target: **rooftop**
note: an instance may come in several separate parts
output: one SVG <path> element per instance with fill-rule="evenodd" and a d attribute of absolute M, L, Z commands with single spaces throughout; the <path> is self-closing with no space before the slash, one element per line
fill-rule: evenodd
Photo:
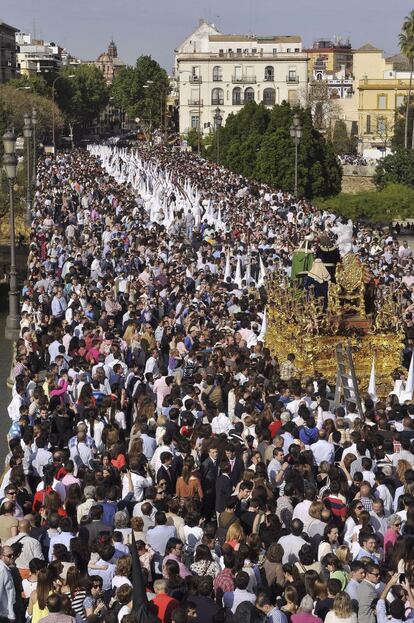
<path fill-rule="evenodd" d="M 234 42 L 238 41 L 243 42 L 255 41 L 263 43 L 300 43 L 302 40 L 300 36 L 294 35 L 272 36 L 241 35 L 231 34 L 221 34 L 217 35 L 209 35 L 209 41 L 224 42 L 230 41 Z"/>
<path fill-rule="evenodd" d="M 0 21 L 0 28 L 3 28 L 11 30 L 14 32 L 20 32 L 20 30 L 19 29 L 12 26 L 8 24 L 1 20 Z"/>

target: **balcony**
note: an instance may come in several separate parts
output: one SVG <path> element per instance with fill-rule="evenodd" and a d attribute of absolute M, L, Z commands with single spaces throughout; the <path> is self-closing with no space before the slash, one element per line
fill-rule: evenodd
<path fill-rule="evenodd" d="M 211 105 L 214 106 L 223 106 L 224 104 L 224 99 L 222 98 L 213 98 L 211 102 Z"/>
<path fill-rule="evenodd" d="M 223 80 L 222 75 L 213 75 L 212 79 L 214 83 L 215 82 L 222 82 Z"/>
<path fill-rule="evenodd" d="M 204 107 L 203 106 L 203 100 L 193 99 L 188 99 L 188 106 Z"/>
<path fill-rule="evenodd" d="M 192 84 L 201 84 L 202 82 L 202 78 L 201 76 L 191 75 L 190 74 L 189 81 Z"/>
<path fill-rule="evenodd" d="M 298 84 L 299 82 L 299 76 L 295 75 L 287 75 L 286 78 L 286 82 L 289 84 Z"/>
<path fill-rule="evenodd" d="M 256 82 L 256 77 L 254 76 L 239 76 L 233 75 L 232 78 L 232 83 L 235 84 L 255 84 Z"/>

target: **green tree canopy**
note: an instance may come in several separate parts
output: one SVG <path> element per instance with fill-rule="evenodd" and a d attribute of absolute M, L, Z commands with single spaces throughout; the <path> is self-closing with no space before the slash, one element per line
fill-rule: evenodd
<path fill-rule="evenodd" d="M 63 67 L 59 74 L 59 80 L 55 81 L 56 95 L 56 100 L 60 108 L 69 122 L 76 122 L 84 126 L 96 119 L 109 101 L 109 92 L 103 74 L 98 68 L 93 65 L 84 65 Z M 74 78 L 69 78 L 70 75 L 74 75 Z"/>
<path fill-rule="evenodd" d="M 278 188 L 294 191 L 294 168 L 295 148 L 290 135 L 290 129 L 294 112 L 300 115 L 303 132 L 298 151 L 298 188 L 300 194 L 309 198 L 316 196 L 329 196 L 339 192 L 341 184 L 341 169 L 332 147 L 314 127 L 310 111 L 297 108 L 293 109 L 286 102 L 274 107 L 271 111 L 262 105 L 251 102 L 243 107 L 240 112 L 227 118 L 226 124 L 220 131 L 220 162 L 234 171 Z M 213 159 L 216 153 L 216 136 L 212 148 L 209 153 Z"/>
<path fill-rule="evenodd" d="M 51 134 L 53 103 L 49 98 L 33 94 L 32 92 L 18 89 L 10 84 L 0 86 L 0 131 L 2 135 L 8 127 L 13 127 L 17 135 L 21 134 L 23 129 L 23 122 L 24 114 L 28 113 L 31 117 L 32 108 L 36 107 L 38 120 L 37 129 L 37 136 L 39 141 L 44 141 L 49 139 Z M 55 103 L 55 119 L 57 127 L 63 127 L 63 117 L 59 109 Z"/>
<path fill-rule="evenodd" d="M 322 199 L 315 199 L 314 202 L 318 208 L 323 209 L 353 220 L 361 219 L 371 223 L 378 223 L 387 224 L 392 221 L 412 217 L 413 212 L 412 207 L 414 204 L 414 189 L 401 184 L 389 184 L 381 190 L 376 192 L 370 191 L 366 191 L 354 194 L 348 194 L 342 193 L 334 197 Z"/>
<path fill-rule="evenodd" d="M 404 130 L 404 146 L 406 149 L 409 145 L 408 139 L 409 117 L 409 110 L 411 101 L 412 83 L 414 64 L 414 10 L 412 10 L 404 20 L 401 32 L 399 36 L 399 41 L 401 52 L 409 59 L 410 65 L 410 76 L 408 94 L 406 100 L 406 104 Z M 413 135 L 413 140 L 411 146 L 414 147 L 414 132 Z"/>
<path fill-rule="evenodd" d="M 141 118 L 148 126 L 155 127 L 161 124 L 161 111 L 165 105 L 165 98 L 169 91 L 169 80 L 166 72 L 151 56 L 143 55 L 137 59 L 135 67 L 128 67 L 121 69 L 116 75 L 111 90 L 111 94 L 116 105 L 126 112 L 130 119 Z"/>
<path fill-rule="evenodd" d="M 394 153 L 387 156 L 379 161 L 374 178 L 374 182 L 380 190 L 389 184 L 403 184 L 414 189 L 414 151 L 402 148 L 398 148 Z"/>

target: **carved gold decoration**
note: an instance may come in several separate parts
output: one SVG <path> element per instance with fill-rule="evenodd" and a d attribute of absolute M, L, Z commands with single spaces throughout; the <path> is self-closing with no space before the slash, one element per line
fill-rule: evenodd
<path fill-rule="evenodd" d="M 319 372 L 325 376 L 330 383 L 335 383 L 337 368 L 335 348 L 338 343 L 349 343 L 353 350 L 354 364 L 361 391 L 365 391 L 368 387 L 373 355 L 376 361 L 377 388 L 381 395 L 387 395 L 392 387 L 391 372 L 400 365 L 403 342 L 403 335 L 401 330 L 402 302 L 400 295 L 391 288 L 385 293 L 377 289 L 376 311 L 373 318 L 366 316 L 364 298 L 366 278 L 363 265 L 355 255 L 349 253 L 343 259 L 336 272 L 336 283 L 329 286 L 328 307 L 324 312 L 323 301 L 291 285 L 284 273 L 276 272 L 268 282 L 267 330 L 266 344 L 279 361 L 284 361 L 289 353 L 295 354 L 295 365 L 303 378 Z"/>

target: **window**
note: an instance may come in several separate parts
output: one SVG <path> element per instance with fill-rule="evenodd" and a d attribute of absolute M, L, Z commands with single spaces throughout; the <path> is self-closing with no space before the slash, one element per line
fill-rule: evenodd
<path fill-rule="evenodd" d="M 377 102 L 377 108 L 382 110 L 387 109 L 387 95 L 378 95 Z"/>
<path fill-rule="evenodd" d="M 286 52 L 289 53 L 291 53 L 291 48 L 287 48 Z"/>
<path fill-rule="evenodd" d="M 371 115 L 367 115 L 366 118 L 366 133 L 371 133 Z"/>
<path fill-rule="evenodd" d="M 256 48 L 252 48 L 252 53 L 253 55 L 257 53 L 257 49 Z"/>
<path fill-rule="evenodd" d="M 242 54 L 242 50 L 241 48 L 237 48 L 236 52 L 239 56 L 240 55 Z"/>
<path fill-rule="evenodd" d="M 380 133 L 385 133 L 386 129 L 386 121 L 383 117 L 379 117 L 377 120 L 377 132 Z"/>
<path fill-rule="evenodd" d="M 405 101 L 405 96 L 403 95 L 397 95 L 396 98 L 396 108 L 398 109 L 402 106 L 404 105 Z"/>
<path fill-rule="evenodd" d="M 271 88 L 265 88 L 263 92 L 263 103 L 266 105 L 275 105 L 275 89 Z"/>
<path fill-rule="evenodd" d="M 250 87 L 248 87 L 247 89 L 246 87 L 244 94 L 244 98 L 245 102 L 250 102 L 255 101 L 254 89 Z"/>
<path fill-rule="evenodd" d="M 276 56 L 277 54 L 277 48 L 273 48 L 273 55 Z"/>
<path fill-rule="evenodd" d="M 242 92 L 240 87 L 236 87 L 233 89 L 232 96 L 232 104 L 235 105 L 241 105 L 242 101 Z"/>
<path fill-rule="evenodd" d="M 271 66 L 266 66 L 265 69 L 264 80 L 267 81 L 274 81 L 274 68 Z"/>
<path fill-rule="evenodd" d="M 216 106 L 225 104 L 224 103 L 224 93 L 223 89 L 219 88 L 215 88 L 212 90 L 211 103 L 211 104 Z"/>
<path fill-rule="evenodd" d="M 294 68 L 288 70 L 288 81 L 291 82 L 297 82 L 296 69 Z"/>
<path fill-rule="evenodd" d="M 199 77 L 199 66 L 193 66 L 191 71 L 193 80 L 194 79 Z"/>
<path fill-rule="evenodd" d="M 191 119 L 191 128 L 194 129 L 198 129 L 199 127 L 199 117 L 194 115 L 194 117 L 192 114 Z"/>
<path fill-rule="evenodd" d="M 214 66 L 213 69 L 213 81 L 222 81 L 222 67 L 220 66 Z"/>

